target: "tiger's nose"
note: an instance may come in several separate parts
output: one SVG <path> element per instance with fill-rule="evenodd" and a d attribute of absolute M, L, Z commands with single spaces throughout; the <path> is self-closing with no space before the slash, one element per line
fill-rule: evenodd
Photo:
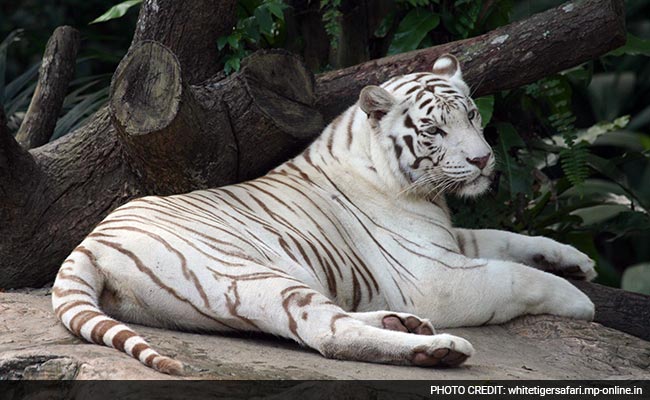
<path fill-rule="evenodd" d="M 469 157 L 465 160 L 469 163 L 476 166 L 481 170 L 483 170 L 487 164 L 489 159 L 491 155 L 489 152 L 487 155 L 470 159 Z"/>

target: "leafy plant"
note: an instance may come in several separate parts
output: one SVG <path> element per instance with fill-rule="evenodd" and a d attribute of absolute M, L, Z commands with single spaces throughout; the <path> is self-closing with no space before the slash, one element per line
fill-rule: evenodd
<path fill-rule="evenodd" d="M 324 23 L 324 28 L 330 39 L 330 44 L 333 49 L 337 48 L 341 30 L 340 25 L 340 20 L 342 13 L 339 8 L 341 5 L 342 0 L 320 0 L 320 5 L 323 23 Z"/>
<path fill-rule="evenodd" d="M 278 47 L 284 24 L 284 9 L 288 6 L 281 0 L 240 0 L 238 10 L 239 17 L 236 27 L 230 35 L 220 37 L 217 42 L 218 49 L 223 52 L 224 69 L 227 74 L 239 70 L 241 61 L 246 56 L 253 50 L 261 48 Z"/>

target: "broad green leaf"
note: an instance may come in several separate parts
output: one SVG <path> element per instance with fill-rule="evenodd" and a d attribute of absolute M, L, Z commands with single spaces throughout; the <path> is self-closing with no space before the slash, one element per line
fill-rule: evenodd
<path fill-rule="evenodd" d="M 236 56 L 232 56 L 226 60 L 224 67 L 226 74 L 230 74 L 230 73 L 239 71 L 240 67 L 241 60 L 240 58 Z"/>
<path fill-rule="evenodd" d="M 626 268 L 623 274 L 621 284 L 622 289 L 634 292 L 650 295 L 650 263 L 640 263 Z"/>
<path fill-rule="evenodd" d="M 222 36 L 217 39 L 217 46 L 219 51 L 223 50 L 228 41 L 228 36 Z"/>
<path fill-rule="evenodd" d="M 495 100 L 493 95 L 489 95 L 491 96 L 486 96 L 478 98 L 474 100 L 479 110 L 481 116 L 482 122 L 482 126 L 485 127 L 490 121 L 493 113 Z"/>
<path fill-rule="evenodd" d="M 650 40 L 640 38 L 630 34 L 628 34 L 627 37 L 626 44 L 619 48 L 606 54 L 611 56 L 634 55 L 639 55 L 650 56 Z"/>
<path fill-rule="evenodd" d="M 396 54 L 417 49 L 421 42 L 430 31 L 437 27 L 440 21 L 440 17 L 432 12 L 422 8 L 416 8 L 408 13 L 400 23 L 392 40 L 388 51 L 388 55 Z"/>
<path fill-rule="evenodd" d="M 284 21 L 284 14 L 283 10 L 288 7 L 282 1 L 276 2 L 273 1 L 266 4 L 266 5 L 271 13 L 280 21 Z"/>
<path fill-rule="evenodd" d="M 272 16 L 268 8 L 264 6 L 259 6 L 254 11 L 254 15 L 259 26 L 260 32 L 267 35 L 272 35 L 273 25 L 273 21 Z"/>
<path fill-rule="evenodd" d="M 114 6 L 109 9 L 103 14 L 91 22 L 89 23 L 92 24 L 108 21 L 114 19 L 124 16 L 129 9 L 141 3 L 144 0 L 128 0 Z"/>

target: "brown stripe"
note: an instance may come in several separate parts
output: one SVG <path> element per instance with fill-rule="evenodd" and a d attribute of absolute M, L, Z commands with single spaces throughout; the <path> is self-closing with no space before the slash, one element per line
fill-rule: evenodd
<path fill-rule="evenodd" d="M 72 281 L 78 283 L 87 287 L 95 291 L 95 288 L 90 284 L 82 278 L 75 275 L 69 275 L 65 273 L 62 268 L 57 275 L 57 279 L 64 279 Z"/>
<path fill-rule="evenodd" d="M 145 359 L 144 364 L 150 367 L 153 367 L 153 360 L 154 358 L 159 356 L 158 354 L 154 353 L 152 353 Z"/>
<path fill-rule="evenodd" d="M 121 324 L 119 322 L 109 319 L 101 321 L 95 325 L 91 332 L 91 341 L 95 343 L 104 345 L 105 343 L 103 339 L 107 331 L 116 326 Z"/>
<path fill-rule="evenodd" d="M 103 312 L 99 312 L 94 310 L 85 310 L 79 312 L 70 320 L 69 324 L 69 328 L 71 332 L 78 336 L 81 336 L 80 331 L 83 326 L 91 319 L 98 316 L 104 316 Z"/>
<path fill-rule="evenodd" d="M 81 290 L 75 289 L 67 289 L 65 290 L 58 287 L 53 287 L 52 292 L 52 294 L 58 297 L 64 297 L 66 296 L 79 294 L 80 295 L 85 295 L 92 298 L 94 297 L 94 294 Z"/>
<path fill-rule="evenodd" d="M 410 89 L 404 94 L 407 95 L 408 95 L 412 93 L 418 89 L 419 89 L 420 86 L 418 85 Z"/>
<path fill-rule="evenodd" d="M 459 247 L 460 253 L 465 255 L 465 241 L 463 236 L 460 232 L 457 236 L 457 242 Z"/>
<path fill-rule="evenodd" d="M 335 325 L 338 320 L 344 318 L 352 318 L 347 315 L 342 313 L 337 313 L 339 314 L 335 314 L 331 319 L 330 324 L 330 329 L 333 335 L 336 333 L 336 327 Z"/>
<path fill-rule="evenodd" d="M 137 336 L 134 332 L 130 330 L 124 329 L 115 335 L 112 340 L 112 346 L 116 349 L 122 351 L 124 351 L 124 345 L 127 340 L 135 336 Z"/>
<path fill-rule="evenodd" d="M 58 306 L 54 311 L 54 312 L 57 317 L 57 318 L 61 319 L 62 315 L 72 308 L 79 306 L 84 305 L 95 307 L 97 306 L 92 302 L 81 300 L 76 300 L 69 302 L 65 302 Z"/>
<path fill-rule="evenodd" d="M 347 145 L 348 149 L 350 148 L 353 140 L 353 134 L 352 129 L 353 123 L 355 119 L 355 113 L 352 113 L 352 116 L 351 116 L 347 125 Z"/>
<path fill-rule="evenodd" d="M 297 331 L 297 323 L 295 319 L 291 313 L 289 309 L 289 304 L 291 301 L 291 299 L 299 294 L 298 292 L 294 292 L 285 298 L 282 304 L 283 308 L 284 309 L 288 319 L 289 329 L 295 337 L 299 342 L 304 343 L 301 337 Z"/>
<path fill-rule="evenodd" d="M 469 231 L 471 237 L 473 248 L 474 246 L 474 256 L 477 257 L 479 256 L 479 250 L 478 243 L 476 237 L 474 233 L 470 231 L 470 233 Z"/>
<path fill-rule="evenodd" d="M 422 109 L 432 101 L 434 100 L 431 98 L 426 99 L 424 102 L 422 102 L 419 107 L 421 109 Z"/>
<path fill-rule="evenodd" d="M 133 357 L 137 359 L 139 359 L 140 354 L 144 351 L 151 348 L 150 347 L 149 345 L 145 343 L 138 343 L 132 348 L 131 352 Z"/>

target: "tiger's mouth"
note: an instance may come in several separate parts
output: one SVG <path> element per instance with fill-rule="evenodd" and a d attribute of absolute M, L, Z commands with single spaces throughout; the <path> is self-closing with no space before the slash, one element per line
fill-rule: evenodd
<path fill-rule="evenodd" d="M 460 184 L 456 192 L 460 192 L 473 195 L 482 193 L 487 190 L 490 186 L 492 182 L 494 175 L 493 171 L 488 174 L 482 172 L 473 178 L 465 181 Z"/>

